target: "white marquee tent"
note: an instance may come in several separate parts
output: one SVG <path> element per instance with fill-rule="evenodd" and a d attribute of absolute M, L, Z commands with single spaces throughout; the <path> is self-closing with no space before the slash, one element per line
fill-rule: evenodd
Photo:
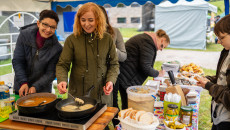
<path fill-rule="evenodd" d="M 205 1 L 201 0 L 195 0 L 191 2 L 190 2 L 183 0 L 179 0 L 177 3 L 173 4 L 172 3 L 167 1 L 160 4 L 156 6 L 155 22 L 156 28 L 155 30 L 162 29 L 166 31 L 169 35 L 171 43 L 170 43 L 169 47 L 174 48 L 198 49 L 206 49 L 206 32 L 207 16 L 208 10 L 209 10 L 216 13 L 218 8 L 214 6 Z"/>

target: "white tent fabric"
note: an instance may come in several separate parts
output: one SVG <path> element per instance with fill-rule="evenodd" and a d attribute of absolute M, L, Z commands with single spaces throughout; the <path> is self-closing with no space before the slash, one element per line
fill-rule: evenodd
<path fill-rule="evenodd" d="M 174 48 L 196 49 L 206 49 L 206 33 L 207 15 L 207 11 L 209 10 L 215 12 L 218 10 L 215 6 L 210 6 L 210 4 L 205 1 L 201 0 L 195 0 L 191 2 L 188 2 L 184 0 L 180 0 L 175 4 L 173 4 L 167 1 L 162 3 L 157 6 L 156 7 L 155 21 L 156 29 L 154 30 L 162 29 L 166 31 L 170 38 L 171 43 L 170 43 L 169 47 Z"/>
<path fill-rule="evenodd" d="M 0 5 L 0 11 L 15 11 L 32 12 L 40 12 L 45 9 L 51 9 L 51 4 L 46 2 L 41 2 L 34 0 L 0 0 L 1 4 Z"/>

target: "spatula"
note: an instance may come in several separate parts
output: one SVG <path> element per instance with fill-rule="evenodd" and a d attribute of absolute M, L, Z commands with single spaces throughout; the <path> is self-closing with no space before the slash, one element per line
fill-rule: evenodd
<path fill-rule="evenodd" d="M 72 95 L 69 93 L 67 94 L 71 96 L 72 99 L 73 97 L 74 101 L 80 105 L 83 105 L 84 103 L 85 102 L 81 99 L 76 97 L 76 98 Z"/>

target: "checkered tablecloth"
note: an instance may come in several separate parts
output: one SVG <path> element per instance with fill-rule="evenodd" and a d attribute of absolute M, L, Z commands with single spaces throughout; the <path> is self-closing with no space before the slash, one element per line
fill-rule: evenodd
<path fill-rule="evenodd" d="M 198 98 L 196 99 L 198 99 L 195 104 L 189 104 L 189 107 L 190 105 L 193 109 L 192 122 L 192 126 L 190 127 L 186 127 L 186 130 L 198 130 L 198 115 L 199 111 L 200 97 L 200 93 L 198 93 Z M 164 130 L 165 128 L 164 123 L 163 125 L 164 113 L 163 107 L 155 107 L 154 110 L 154 114 L 157 118 L 158 117 L 160 124 L 156 129 L 157 130 Z M 120 124 L 115 128 L 118 130 L 122 130 L 122 126 Z M 164 101 L 159 101 L 159 97 L 158 97 L 155 99 L 159 102 L 163 102 Z"/>
<path fill-rule="evenodd" d="M 192 121 L 192 125 L 191 127 L 187 127 L 186 130 L 198 130 L 198 116 L 199 108 L 200 98 L 200 94 L 198 94 L 198 101 L 197 99 L 196 104 L 189 104 L 189 107 L 190 105 L 193 109 Z M 157 118 L 158 116 L 159 122 L 160 120 L 160 125 L 158 126 L 156 130 L 166 129 L 165 128 L 165 127 L 163 123 L 164 115 L 163 111 L 164 113 L 163 107 L 157 107 L 159 108 L 154 108 L 154 114 Z"/>

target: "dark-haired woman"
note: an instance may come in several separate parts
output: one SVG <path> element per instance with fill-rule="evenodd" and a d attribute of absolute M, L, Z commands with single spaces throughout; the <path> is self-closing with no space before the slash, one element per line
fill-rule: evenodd
<path fill-rule="evenodd" d="M 28 93 L 51 92 L 52 84 L 51 84 L 55 77 L 55 68 L 62 50 L 62 47 L 57 38 L 54 34 L 58 24 L 59 20 L 58 15 L 54 11 L 50 10 L 44 10 L 40 13 L 38 22 L 36 23 L 25 26 L 21 28 L 19 36 L 16 43 L 16 47 L 14 51 L 14 57 L 12 61 L 13 66 L 15 73 L 14 85 L 15 93 L 21 97 L 26 95 Z"/>
<path fill-rule="evenodd" d="M 169 37 L 166 33 L 165 31 L 160 29 L 156 33 L 150 32 L 144 32 L 146 33 L 136 35 L 130 38 L 125 44 L 126 49 L 127 53 L 127 57 L 126 61 L 120 64 L 120 74 L 118 77 L 119 86 L 119 90 L 121 95 L 122 105 L 122 109 L 126 109 L 128 107 L 127 102 L 127 96 L 126 89 L 131 86 L 138 85 L 142 85 L 148 76 L 155 77 L 161 77 L 166 73 L 162 70 L 158 71 L 153 68 L 153 67 L 157 53 L 158 50 L 162 50 L 169 45 L 170 41 Z"/>

